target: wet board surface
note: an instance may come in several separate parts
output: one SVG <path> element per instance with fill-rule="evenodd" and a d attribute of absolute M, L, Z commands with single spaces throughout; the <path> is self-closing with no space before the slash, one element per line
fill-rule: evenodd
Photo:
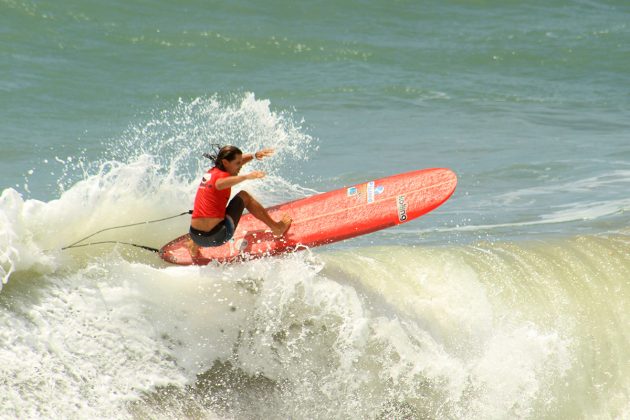
<path fill-rule="evenodd" d="M 162 247 L 159 254 L 161 258 L 168 262 L 181 265 L 204 265 L 214 261 L 222 263 L 292 252 L 301 248 L 318 246 L 344 240 L 408 222 L 429 212 L 444 203 L 454 192 L 457 182 L 456 176 L 450 169 L 433 168 L 404 173 L 362 183 L 278 205 L 267 209 L 272 217 L 277 220 L 285 213 L 293 217 L 293 223 L 283 237 L 277 239 L 264 224 L 249 214 L 244 214 L 231 241 L 219 247 L 200 248 L 200 256 L 192 259 L 187 247 L 189 234 L 182 235 Z"/>

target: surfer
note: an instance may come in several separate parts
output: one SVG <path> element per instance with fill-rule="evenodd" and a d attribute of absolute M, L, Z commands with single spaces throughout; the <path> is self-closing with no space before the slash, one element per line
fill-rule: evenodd
<path fill-rule="evenodd" d="M 279 237 L 283 235 L 291 225 L 292 219 L 286 214 L 278 221 L 274 220 L 260 203 L 246 191 L 241 191 L 230 200 L 232 187 L 244 181 L 263 178 L 266 174 L 261 171 L 254 171 L 244 175 L 239 175 L 242 166 L 254 159 L 261 160 L 274 154 L 274 149 L 264 149 L 253 154 L 245 154 L 237 147 L 229 145 L 221 148 L 214 154 L 207 153 L 203 156 L 212 160 L 215 164 L 203 177 L 196 193 L 191 222 L 189 248 L 191 256 L 195 257 L 199 256 L 199 247 L 211 247 L 223 245 L 232 238 L 243 212 L 245 208 L 255 217 L 267 225 L 275 236 Z"/>

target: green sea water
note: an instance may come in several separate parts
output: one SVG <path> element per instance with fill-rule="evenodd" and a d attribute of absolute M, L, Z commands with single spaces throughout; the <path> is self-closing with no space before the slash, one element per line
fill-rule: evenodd
<path fill-rule="evenodd" d="M 630 230 L 630 4 L 625 1 L 347 1 L 335 2 L 241 1 L 125 2 L 0 0 L 0 351 L 0 418 L 49 418 L 628 418 L 630 414 Z M 202 156 L 211 143 L 235 144 L 247 151 L 274 146 L 277 156 L 252 167 L 267 171 L 267 179 L 242 186 L 269 205 L 401 172 L 428 167 L 448 167 L 458 174 L 458 189 L 447 203 L 417 221 L 335 245 L 288 256 L 223 267 L 170 267 L 141 250 L 106 245 L 61 252 L 60 248 L 106 227 L 162 218 L 190 209 L 198 177 L 209 164 Z M 180 219 L 105 233 L 98 240 L 124 241 L 157 247 L 187 230 L 188 220 Z"/>

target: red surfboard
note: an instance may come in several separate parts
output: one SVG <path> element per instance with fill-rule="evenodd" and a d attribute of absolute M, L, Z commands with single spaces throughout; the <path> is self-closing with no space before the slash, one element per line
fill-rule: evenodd
<path fill-rule="evenodd" d="M 243 215 L 231 241 L 219 247 L 200 248 L 200 257 L 191 258 L 187 245 L 189 234 L 178 237 L 161 248 L 159 255 L 167 262 L 182 265 L 205 265 L 213 261 L 222 263 L 279 254 L 340 241 L 407 222 L 427 213 L 444 203 L 454 192 L 457 182 L 456 176 L 450 169 L 436 168 L 413 171 L 367 182 L 312 196 L 272 207 L 267 209 L 273 219 L 279 219 L 285 213 L 292 217 L 293 223 L 283 237 L 276 239 L 267 226 L 249 214 Z"/>

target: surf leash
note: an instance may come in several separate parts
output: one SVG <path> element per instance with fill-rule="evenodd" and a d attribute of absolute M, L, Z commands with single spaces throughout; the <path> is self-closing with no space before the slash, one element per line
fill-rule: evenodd
<path fill-rule="evenodd" d="M 117 241 L 100 241 L 98 242 L 91 242 L 86 244 L 76 245 L 65 247 L 61 249 L 64 250 L 71 248 L 77 248 L 90 246 L 94 245 L 105 244 L 122 244 L 140 248 L 146 250 L 157 253 L 161 250 L 158 249 L 142 245 L 127 242 Z"/>
<path fill-rule="evenodd" d="M 160 222 L 168 220 L 185 215 L 192 214 L 192 209 L 179 214 L 159 219 L 111 227 L 100 230 L 85 237 L 65 247 L 61 248 L 61 250 L 66 250 L 72 248 L 76 248 L 100 244 L 112 243 L 115 244 L 123 244 L 133 246 L 153 252 L 159 252 L 159 250 L 151 247 L 119 241 L 106 241 L 92 242 L 85 244 L 77 245 L 80 243 L 96 235 L 107 231 L 137 226 Z"/>

